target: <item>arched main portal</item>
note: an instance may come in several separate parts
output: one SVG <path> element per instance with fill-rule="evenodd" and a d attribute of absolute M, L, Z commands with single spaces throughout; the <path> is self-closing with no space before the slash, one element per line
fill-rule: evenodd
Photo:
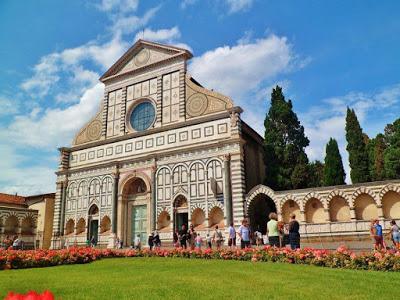
<path fill-rule="evenodd" d="M 182 225 L 185 224 L 187 229 L 188 227 L 188 203 L 186 197 L 182 195 L 179 195 L 175 198 L 174 203 L 174 231 L 177 230 L 181 229 Z"/>
<path fill-rule="evenodd" d="M 124 221 L 122 225 L 123 237 L 126 244 L 132 244 L 136 236 L 140 237 L 142 243 L 146 244 L 149 225 L 150 215 L 149 207 L 150 195 L 150 188 L 142 177 L 135 176 L 137 177 L 132 177 L 123 185 L 122 194 L 123 202 L 122 217 Z"/>
<path fill-rule="evenodd" d="M 88 229 L 88 239 L 90 240 L 94 239 L 94 240 L 97 245 L 98 239 L 99 217 L 99 209 L 97 205 L 95 204 L 94 204 L 90 206 L 88 213 L 89 228 Z"/>
<path fill-rule="evenodd" d="M 258 194 L 251 202 L 248 208 L 248 216 L 250 220 L 250 226 L 252 231 L 258 231 L 265 235 L 266 232 L 267 223 L 269 220 L 269 214 L 272 212 L 277 212 L 276 206 L 274 202 L 271 198 L 264 194 Z"/>

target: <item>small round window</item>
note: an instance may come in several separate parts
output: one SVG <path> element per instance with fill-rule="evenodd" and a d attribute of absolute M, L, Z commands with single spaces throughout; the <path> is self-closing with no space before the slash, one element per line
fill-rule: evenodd
<path fill-rule="evenodd" d="M 132 112 L 130 118 L 130 123 L 133 129 L 137 131 L 142 131 L 148 129 L 153 123 L 155 119 L 155 110 L 153 104 L 148 101 L 144 101 L 146 102 L 142 102 L 135 107 Z"/>

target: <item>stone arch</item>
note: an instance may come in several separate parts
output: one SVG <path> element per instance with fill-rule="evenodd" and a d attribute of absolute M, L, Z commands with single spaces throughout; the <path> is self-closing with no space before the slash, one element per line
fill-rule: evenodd
<path fill-rule="evenodd" d="M 307 194 L 303 199 L 304 210 L 306 210 L 306 206 L 307 202 L 311 199 L 316 199 L 321 202 L 322 205 L 324 209 L 327 209 L 328 207 L 326 201 L 324 201 L 323 197 L 319 194 L 315 192 L 311 192 Z"/>
<path fill-rule="evenodd" d="M 399 186 L 392 184 L 387 184 L 389 185 L 385 185 L 380 191 L 379 194 L 379 198 L 382 199 L 385 194 L 390 191 L 397 192 L 399 195 L 400 193 L 400 186 Z"/>
<path fill-rule="evenodd" d="M 171 218 L 169 212 L 165 210 L 164 210 L 158 215 L 157 222 L 157 229 L 160 231 L 168 231 L 170 230 Z"/>
<path fill-rule="evenodd" d="M 73 219 L 69 219 L 66 224 L 65 229 L 65 233 L 66 235 L 70 235 L 74 233 L 75 227 L 75 223 Z"/>
<path fill-rule="evenodd" d="M 250 204 L 255 197 L 260 194 L 263 194 L 267 196 L 274 202 L 276 207 L 278 207 L 278 204 L 276 199 L 275 198 L 275 194 L 273 190 L 267 186 L 261 184 L 252 188 L 248 193 L 246 197 L 246 199 L 247 209 L 250 205 Z"/>
<path fill-rule="evenodd" d="M 219 207 L 217 206 L 215 206 L 211 208 L 209 214 L 209 228 L 215 228 L 215 227 L 217 224 L 219 228 L 224 228 L 224 215 L 223 210 Z"/>
<path fill-rule="evenodd" d="M 291 214 L 295 214 L 297 219 L 298 217 L 299 219 L 300 211 L 300 206 L 292 197 L 288 197 L 286 200 L 286 196 L 281 203 L 283 203 L 282 207 L 281 208 L 282 218 L 283 222 L 288 223 L 289 223 Z"/>
<path fill-rule="evenodd" d="M 327 205 L 329 206 L 330 202 L 333 198 L 338 196 L 339 197 L 343 198 L 346 202 L 348 206 L 351 206 L 351 201 L 345 193 L 341 190 L 335 189 L 336 190 L 332 190 L 326 198 Z"/>
<path fill-rule="evenodd" d="M 392 190 L 390 190 L 385 193 L 381 199 L 384 218 L 389 219 L 400 219 L 400 193 L 396 191 Z"/>
<path fill-rule="evenodd" d="M 174 166 L 171 174 L 172 184 L 178 185 L 180 184 L 184 184 L 188 183 L 189 179 L 189 174 L 187 165 L 183 163 L 179 163 L 175 165 Z M 178 178 L 176 174 L 176 172 L 178 174 Z"/>
<path fill-rule="evenodd" d="M 334 195 L 336 196 L 331 197 L 328 202 L 329 204 L 329 210 L 330 220 L 333 222 L 342 222 L 349 221 L 351 220 L 350 209 L 348 202 L 343 196 L 339 195 Z"/>
<path fill-rule="evenodd" d="M 199 230 L 204 229 L 205 225 L 205 220 L 206 218 L 205 213 L 202 208 L 196 207 L 191 214 L 191 224 L 194 226 L 195 230 Z M 222 214 L 222 222 L 223 220 L 223 212 Z"/>
<path fill-rule="evenodd" d="M 89 194 L 88 191 L 88 181 L 86 179 L 79 181 L 77 192 L 77 196 L 84 196 Z"/>
<path fill-rule="evenodd" d="M 167 169 L 165 170 L 169 171 L 170 175 L 172 172 L 172 170 L 169 166 L 166 165 L 159 167 L 156 172 L 156 178 L 162 170 Z"/>
<path fill-rule="evenodd" d="M 109 216 L 105 215 L 101 220 L 100 225 L 100 233 L 105 234 L 111 232 L 111 218 L 110 220 Z"/>
<path fill-rule="evenodd" d="M 23 218 L 21 222 L 21 234 L 26 235 L 34 235 L 35 223 L 34 219 L 30 216 L 27 216 Z"/>
<path fill-rule="evenodd" d="M 76 235 L 84 234 L 86 231 L 86 222 L 84 218 L 80 218 L 77 223 L 76 228 Z"/>
<path fill-rule="evenodd" d="M 91 179 L 88 185 L 88 194 L 91 195 L 99 195 L 101 190 L 101 183 L 99 178 L 97 177 Z"/>
<path fill-rule="evenodd" d="M 356 189 L 351 196 L 351 207 L 354 207 L 355 205 L 355 200 L 362 194 L 366 194 L 370 196 L 374 201 L 375 203 L 379 205 L 379 203 L 376 198 L 376 194 L 371 190 L 367 187 L 363 186 Z"/>
<path fill-rule="evenodd" d="M 314 195 L 307 198 L 305 198 L 305 205 L 305 219 L 307 223 L 325 223 L 326 221 L 325 209 L 323 203 L 320 199 L 315 197 L 315 193 L 312 194 Z"/>
<path fill-rule="evenodd" d="M 101 190 L 102 194 L 110 193 L 112 192 L 112 188 L 114 179 L 112 176 L 108 175 L 106 175 L 106 176 L 102 178 L 101 185 Z M 111 185 L 110 187 L 108 186 Z"/>
<path fill-rule="evenodd" d="M 188 199 L 186 195 L 182 193 L 176 194 L 173 202 L 173 207 L 176 208 L 188 208 L 189 206 Z"/>
<path fill-rule="evenodd" d="M 70 181 L 72 182 L 69 182 L 67 190 L 67 196 L 70 198 L 77 196 L 77 183 L 74 181 Z"/>
<path fill-rule="evenodd" d="M 4 226 L 4 234 L 17 234 L 17 229 L 19 226 L 19 221 L 16 215 L 11 214 L 5 219 Z"/>
<path fill-rule="evenodd" d="M 99 209 L 97 205 L 96 204 L 92 204 L 89 209 L 88 211 L 88 215 L 91 216 L 95 216 L 99 214 Z"/>
<path fill-rule="evenodd" d="M 353 203 L 355 211 L 355 215 L 357 220 L 369 220 L 378 218 L 378 211 L 375 199 L 374 198 L 371 194 L 367 193 L 361 193 L 359 194 L 354 194 Z"/>
<path fill-rule="evenodd" d="M 248 216 L 250 220 L 250 227 L 253 232 L 258 231 L 264 234 L 266 231 L 267 222 L 269 221 L 269 216 L 271 212 L 277 213 L 277 206 L 274 201 L 270 197 L 263 193 L 259 193 L 252 199 L 248 207 Z"/>
<path fill-rule="evenodd" d="M 120 182 L 119 187 L 119 189 L 123 195 L 124 191 L 131 181 L 132 180 L 136 180 L 134 179 L 138 178 L 142 179 L 146 186 L 146 191 L 149 192 L 151 191 L 151 183 L 150 185 L 151 180 L 150 179 L 145 173 L 141 172 L 134 172 L 134 173 L 127 176 Z"/>

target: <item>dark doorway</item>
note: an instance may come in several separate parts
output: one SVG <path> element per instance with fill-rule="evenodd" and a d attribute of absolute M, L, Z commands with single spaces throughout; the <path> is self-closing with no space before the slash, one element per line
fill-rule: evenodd
<path fill-rule="evenodd" d="M 94 237 L 95 243 L 96 245 L 98 241 L 98 220 L 91 220 L 90 225 L 89 236 L 89 240 L 91 240 L 93 236 Z"/>
<path fill-rule="evenodd" d="M 180 230 L 183 224 L 185 224 L 187 229 L 188 229 L 188 213 L 177 213 L 176 216 L 175 228 L 178 230 Z"/>
<path fill-rule="evenodd" d="M 267 234 L 266 233 L 267 222 L 269 221 L 269 214 L 272 212 L 277 212 L 275 204 L 271 198 L 263 194 L 258 194 L 252 201 L 249 206 L 248 214 L 250 221 L 251 232 L 259 231 L 263 234 Z"/>

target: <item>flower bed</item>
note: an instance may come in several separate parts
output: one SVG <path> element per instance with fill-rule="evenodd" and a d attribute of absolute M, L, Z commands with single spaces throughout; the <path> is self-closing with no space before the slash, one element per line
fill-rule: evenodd
<path fill-rule="evenodd" d="M 388 271 L 400 271 L 400 252 L 392 251 L 380 252 L 376 251 L 368 253 L 358 254 L 358 255 L 344 247 L 340 247 L 335 251 L 331 251 L 307 248 L 295 250 L 284 248 L 279 249 L 267 246 L 259 249 L 253 248 L 241 250 L 234 250 L 224 249 L 219 251 L 207 249 L 205 250 L 164 249 L 151 251 L 147 249 L 141 251 L 131 250 L 119 250 L 84 248 L 73 248 L 61 250 L 33 250 L 29 251 L 7 250 L 0 250 L 0 269 L 14 269 L 40 267 L 44 267 L 67 264 L 77 264 L 88 263 L 102 258 L 125 257 L 172 257 L 194 259 L 211 259 L 234 260 L 258 262 L 275 262 L 312 265 L 337 268 Z"/>

